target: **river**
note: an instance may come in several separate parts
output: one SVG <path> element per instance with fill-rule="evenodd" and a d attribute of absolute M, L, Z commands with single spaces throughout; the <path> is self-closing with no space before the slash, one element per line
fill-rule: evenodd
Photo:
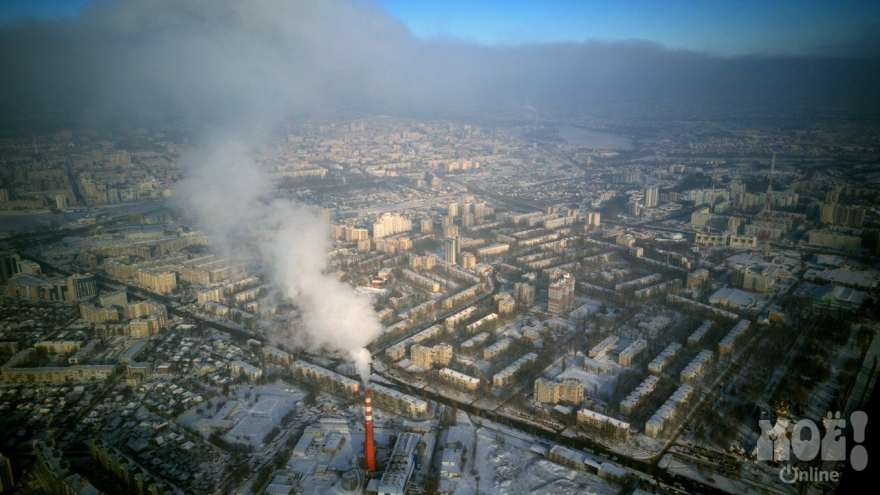
<path fill-rule="evenodd" d="M 52 215 L 46 210 L 41 212 L 0 212 L 0 232 L 7 232 L 13 230 L 20 232 L 24 231 L 35 232 L 41 229 L 46 229 L 50 228 Z"/>
<path fill-rule="evenodd" d="M 566 125 L 557 127 L 559 137 L 569 143 L 574 144 L 587 149 L 610 150 L 632 150 L 633 146 L 630 138 L 624 135 L 598 132 L 589 130 L 574 126 Z"/>

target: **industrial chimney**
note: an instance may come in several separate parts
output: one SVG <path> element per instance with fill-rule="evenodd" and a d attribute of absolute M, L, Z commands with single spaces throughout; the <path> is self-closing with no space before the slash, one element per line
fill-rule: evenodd
<path fill-rule="evenodd" d="M 373 422 L 371 402 L 371 392 L 368 388 L 365 392 L 365 467 L 368 472 L 376 472 L 375 446 L 373 431 Z"/>

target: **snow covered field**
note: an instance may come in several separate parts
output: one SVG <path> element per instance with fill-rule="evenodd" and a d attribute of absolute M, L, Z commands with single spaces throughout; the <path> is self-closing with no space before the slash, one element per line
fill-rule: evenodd
<path fill-rule="evenodd" d="M 264 437 L 274 427 L 279 425 L 285 414 L 293 409 L 296 404 L 304 399 L 305 393 L 282 383 L 276 383 L 252 388 L 244 386 L 236 389 L 227 400 L 238 401 L 238 406 L 233 414 L 227 418 L 235 423 L 232 429 L 223 435 L 224 439 L 231 442 L 244 443 L 252 446 L 259 451 Z M 193 427 L 199 419 L 215 417 L 216 408 L 206 405 L 202 414 L 195 409 L 189 411 L 180 416 L 178 420 L 183 424 Z M 222 399 L 214 399 L 215 403 Z"/>
<path fill-rule="evenodd" d="M 477 476 L 479 476 L 479 494 L 497 495 L 553 494 L 558 495 L 595 494 L 617 494 L 620 486 L 587 472 L 573 469 L 550 461 L 528 450 L 536 439 L 528 435 L 487 421 L 487 428 L 472 424 L 463 430 L 464 434 L 462 441 L 468 451 L 466 464 L 462 470 L 462 477 L 455 480 L 456 486 L 454 495 L 469 495 L 477 493 Z M 464 413 L 459 413 L 458 425 L 467 425 L 469 421 Z"/>
<path fill-rule="evenodd" d="M 480 479 L 480 494 L 514 495 L 537 494 L 615 494 L 619 488 L 589 473 L 572 469 L 549 461 L 535 454 L 513 447 L 500 444 L 495 440 L 478 435 L 476 469 Z M 463 495 L 475 493 L 477 479 L 468 472 L 459 482 L 455 495 Z"/>

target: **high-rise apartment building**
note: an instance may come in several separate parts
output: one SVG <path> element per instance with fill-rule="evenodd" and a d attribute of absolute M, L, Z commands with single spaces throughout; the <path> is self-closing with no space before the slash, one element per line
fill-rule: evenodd
<path fill-rule="evenodd" d="M 524 307 L 528 307 L 534 305 L 535 301 L 535 286 L 528 283 L 516 283 L 514 286 L 514 297 L 516 302 Z"/>
<path fill-rule="evenodd" d="M 70 276 L 67 280 L 69 297 L 71 300 L 96 296 L 97 294 L 97 280 L 93 274 L 80 275 L 76 274 Z"/>
<path fill-rule="evenodd" d="M 475 255 L 469 252 L 465 252 L 460 254 L 461 267 L 466 270 L 473 269 L 476 264 L 476 259 Z"/>
<path fill-rule="evenodd" d="M 549 286 L 548 299 L 548 312 L 553 313 L 559 313 L 571 307 L 574 302 L 575 286 L 575 278 L 571 275 L 567 273 L 558 280 Z"/>
<path fill-rule="evenodd" d="M 380 238 L 393 235 L 404 232 L 409 232 L 412 228 L 412 222 L 407 218 L 397 214 L 388 213 L 386 212 L 375 222 L 373 224 L 373 238 Z"/>
<path fill-rule="evenodd" d="M 14 483 L 13 475 L 10 460 L 0 453 L 0 493 L 9 490 L 13 487 Z"/>
<path fill-rule="evenodd" d="M 655 207 L 658 205 L 659 193 L 659 188 L 656 186 L 646 186 L 644 189 L 644 193 L 643 197 L 644 201 L 644 207 L 649 208 Z"/>
<path fill-rule="evenodd" d="M 444 241 L 444 260 L 449 263 L 453 264 L 457 264 L 458 260 L 458 256 L 460 248 L 460 241 L 458 235 L 453 237 L 447 237 Z"/>
<path fill-rule="evenodd" d="M 448 209 L 448 217 L 453 218 L 457 217 L 459 214 L 459 205 L 457 202 L 453 202 L 449 204 Z"/>

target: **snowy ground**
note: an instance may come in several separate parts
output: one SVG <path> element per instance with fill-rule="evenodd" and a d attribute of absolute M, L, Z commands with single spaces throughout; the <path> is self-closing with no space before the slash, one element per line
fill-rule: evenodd
<path fill-rule="evenodd" d="M 600 374 L 595 372 L 582 369 L 583 363 L 583 354 L 578 352 L 576 357 L 568 355 L 558 360 L 545 370 L 545 376 L 552 376 L 559 380 L 572 378 L 585 383 L 585 395 L 592 397 L 598 397 L 609 396 L 615 391 L 617 384 L 616 380 L 621 368 L 615 361 L 603 358 L 602 362 L 607 363 L 609 372 Z M 565 371 L 562 371 L 562 359 L 565 359 Z"/>
<path fill-rule="evenodd" d="M 666 454 L 660 461 L 659 466 L 666 469 L 671 473 L 679 475 L 722 490 L 727 493 L 748 494 L 758 494 L 775 493 L 779 494 L 796 493 L 794 486 L 781 482 L 777 476 L 760 476 L 746 475 L 734 480 L 717 473 L 701 468 L 677 458 L 670 454 Z"/>
<path fill-rule="evenodd" d="M 528 434 L 486 421 L 486 426 L 472 425 L 465 429 L 466 434 L 462 440 L 468 451 L 466 464 L 462 470 L 462 477 L 456 480 L 455 495 L 475 495 L 477 488 L 477 476 L 479 476 L 479 493 L 491 495 L 546 494 L 570 495 L 579 494 L 613 494 L 618 492 L 618 486 L 588 472 L 572 469 L 549 461 L 529 450 L 535 439 Z M 458 425 L 469 425 L 468 416 L 460 412 Z"/>
<path fill-rule="evenodd" d="M 479 493 L 504 495 L 529 494 L 616 494 L 619 488 L 589 473 L 572 469 L 549 461 L 539 456 L 512 446 L 500 444 L 494 439 L 487 438 L 481 434 L 477 439 L 477 451 L 476 470 L 480 476 Z M 476 478 L 468 472 L 454 493 L 460 495 L 475 493 Z"/>
<path fill-rule="evenodd" d="M 281 383 L 253 387 L 240 387 L 232 393 L 228 400 L 239 400 L 239 408 L 229 419 L 235 421 L 235 426 L 223 435 L 227 441 L 250 444 L 258 451 L 266 434 L 275 426 L 280 426 L 280 422 L 284 415 L 295 407 L 296 403 L 304 399 L 305 393 Z M 199 419 L 213 417 L 217 409 L 206 404 L 201 414 L 195 409 L 190 410 L 179 417 L 178 422 L 194 427 Z"/>
<path fill-rule="evenodd" d="M 582 305 L 570 313 L 570 318 L 576 318 L 581 316 L 585 316 L 589 313 L 594 315 L 598 313 L 603 303 L 603 302 L 597 299 L 593 299 L 588 297 L 577 297 L 577 303 Z"/>

